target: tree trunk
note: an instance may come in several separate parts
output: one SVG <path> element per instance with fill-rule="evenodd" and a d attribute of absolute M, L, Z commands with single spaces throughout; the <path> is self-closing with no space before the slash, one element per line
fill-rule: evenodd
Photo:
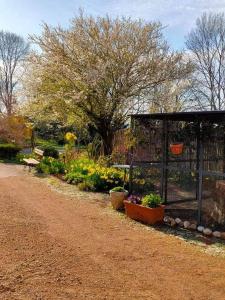
<path fill-rule="evenodd" d="M 7 112 L 7 116 L 11 116 L 12 114 L 12 109 L 11 105 L 10 105 L 6 107 Z"/>
<path fill-rule="evenodd" d="M 101 133 L 101 135 L 103 143 L 103 154 L 106 156 L 108 156 L 112 154 L 113 148 L 113 136 L 114 136 L 112 132 L 109 130 L 104 131 L 106 132 Z"/>

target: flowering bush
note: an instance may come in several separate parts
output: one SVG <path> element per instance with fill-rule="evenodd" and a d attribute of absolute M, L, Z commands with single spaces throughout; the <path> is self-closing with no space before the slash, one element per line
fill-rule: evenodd
<path fill-rule="evenodd" d="M 38 172 L 49 174 L 65 174 L 64 179 L 69 183 L 77 185 L 79 189 L 89 191 L 108 191 L 114 187 L 119 185 L 123 185 L 123 171 L 121 171 L 111 167 L 105 167 L 101 166 L 93 161 L 86 158 L 82 158 L 75 160 L 70 161 L 66 166 L 62 161 L 49 157 L 44 157 L 41 161 L 37 168 Z"/>
<path fill-rule="evenodd" d="M 63 174 L 65 171 L 65 167 L 64 163 L 59 160 L 55 159 L 51 157 L 44 157 L 41 161 L 39 165 L 37 165 L 37 171 L 41 173 L 50 174 Z"/>
<path fill-rule="evenodd" d="M 88 190 L 103 191 L 108 191 L 116 185 L 123 185 L 123 172 L 114 168 L 110 167 L 104 167 L 99 165 L 93 161 L 88 159 L 80 159 L 72 161 L 68 167 L 67 174 L 65 175 L 65 179 L 68 183 L 77 184 L 84 190 L 86 186 Z"/>

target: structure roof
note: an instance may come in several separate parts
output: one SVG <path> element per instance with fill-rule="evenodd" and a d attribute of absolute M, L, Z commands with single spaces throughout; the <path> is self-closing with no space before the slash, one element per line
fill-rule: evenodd
<path fill-rule="evenodd" d="M 188 122 L 195 121 L 208 121 L 218 123 L 225 122 L 225 111 L 193 111 L 189 112 L 180 112 L 162 113 L 142 114 L 132 114 L 131 117 L 134 118 L 141 118 L 143 119 L 148 118 L 158 120 L 162 120 L 183 121 L 190 121 Z"/>

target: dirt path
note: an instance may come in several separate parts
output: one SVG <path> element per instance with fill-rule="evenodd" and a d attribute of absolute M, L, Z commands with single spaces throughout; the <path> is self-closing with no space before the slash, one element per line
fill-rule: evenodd
<path fill-rule="evenodd" d="M 221 257 L 214 257 L 201 252 L 198 248 L 174 237 L 168 236 L 155 230 L 147 230 L 119 216 L 93 199 L 70 198 L 53 191 L 41 180 L 27 175 L 19 171 L 16 177 L 0 177 L 0 238 L 1 242 L 0 255 L 0 299 L 18 300 L 43 299 L 61 300 L 72 299 L 172 299 L 225 300 L 225 259 Z M 4 167 L 0 164 L 0 175 Z"/>

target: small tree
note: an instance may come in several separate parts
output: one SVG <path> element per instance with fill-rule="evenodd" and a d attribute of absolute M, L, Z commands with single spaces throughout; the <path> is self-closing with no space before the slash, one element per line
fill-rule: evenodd
<path fill-rule="evenodd" d="M 122 18 L 112 19 L 108 17 L 95 19 L 91 17 L 85 17 L 82 13 L 72 20 L 70 28 L 65 30 L 60 27 L 52 28 L 45 24 L 42 36 L 33 36 L 31 40 L 41 48 L 42 53 L 33 57 L 32 61 L 36 73 L 39 68 L 39 73 L 37 83 L 32 92 L 35 102 L 47 108 L 47 101 L 52 109 L 61 107 L 63 113 L 67 107 L 76 114 L 81 114 L 95 127 L 103 142 L 104 154 L 111 154 L 114 133 L 123 127 L 129 113 L 136 110 L 140 103 L 144 106 L 148 105 L 148 94 L 156 87 L 167 81 L 172 81 L 186 76 L 190 71 L 190 64 L 183 62 L 181 53 L 172 53 L 162 36 L 162 26 L 158 23 L 149 23 Z"/>
<path fill-rule="evenodd" d="M 8 32 L 0 31 L 0 107 L 2 111 L 7 113 L 7 115 L 12 115 L 14 107 L 17 101 L 15 93 L 15 90 L 20 80 L 22 67 L 21 63 L 25 58 L 28 52 L 29 47 L 27 42 L 25 42 L 23 38 L 13 33 Z"/>
<path fill-rule="evenodd" d="M 2 142 L 13 143 L 17 144 L 18 145 L 24 145 L 26 142 L 32 138 L 32 127 L 30 124 L 26 123 L 26 121 L 23 117 L 19 116 L 0 116 L 0 139 Z"/>

